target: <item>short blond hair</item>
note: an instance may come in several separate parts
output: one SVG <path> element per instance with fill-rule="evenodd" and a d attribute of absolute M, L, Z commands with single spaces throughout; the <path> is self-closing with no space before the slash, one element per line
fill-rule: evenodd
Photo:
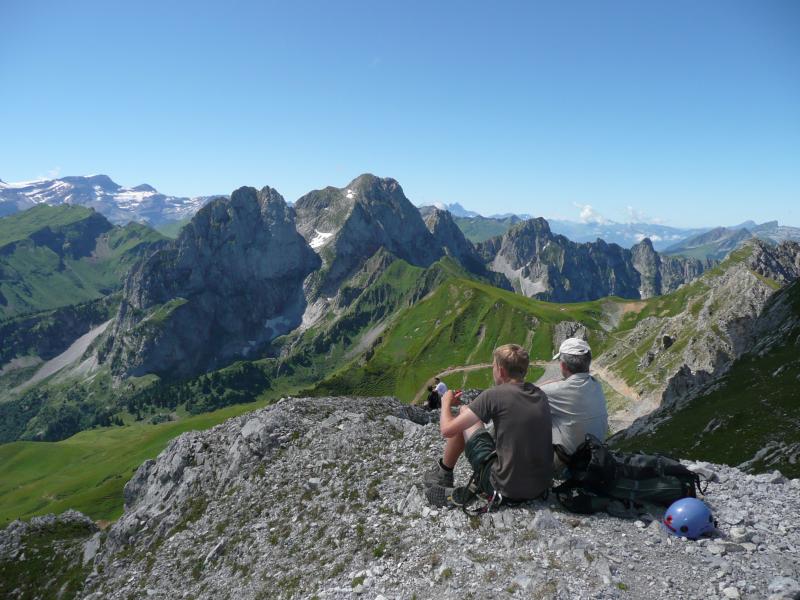
<path fill-rule="evenodd" d="M 524 348 L 516 344 L 505 344 L 495 349 L 493 355 L 494 360 L 498 366 L 503 368 L 507 372 L 509 377 L 513 379 L 523 379 L 528 371 L 529 365 L 529 354 Z"/>

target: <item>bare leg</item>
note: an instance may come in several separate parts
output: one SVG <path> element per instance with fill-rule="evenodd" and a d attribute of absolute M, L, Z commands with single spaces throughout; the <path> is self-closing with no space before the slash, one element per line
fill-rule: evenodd
<path fill-rule="evenodd" d="M 480 430 L 484 429 L 483 423 L 479 422 L 464 431 L 462 435 L 456 435 L 451 438 L 448 438 L 445 444 L 444 453 L 442 461 L 445 466 L 451 469 L 455 467 L 458 459 L 464 451 L 466 442 L 470 437 Z"/>
<path fill-rule="evenodd" d="M 456 435 L 447 439 L 445 444 L 444 453 L 442 461 L 445 466 L 451 469 L 455 467 L 458 459 L 463 452 L 465 447 L 465 440 L 463 435 Z"/>

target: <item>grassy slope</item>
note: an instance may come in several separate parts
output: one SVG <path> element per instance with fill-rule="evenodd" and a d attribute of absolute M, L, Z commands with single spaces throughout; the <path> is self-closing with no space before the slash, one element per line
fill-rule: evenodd
<path fill-rule="evenodd" d="M 38 205 L 28 210 L 0 219 L 0 247 L 16 241 L 22 240 L 45 227 L 56 229 L 71 225 L 85 219 L 93 214 L 92 210 L 84 207 L 65 205 L 53 207 L 46 205 Z"/>
<path fill-rule="evenodd" d="M 115 519 L 122 513 L 122 488 L 135 470 L 143 461 L 156 456 L 172 438 L 186 431 L 209 428 L 230 418 L 263 407 L 268 401 L 263 400 L 253 404 L 231 406 L 217 411 L 157 425 L 134 424 L 123 427 L 101 428 L 82 432 L 61 442 L 15 442 L 0 446 L 0 463 L 3 473 L 0 483 L 0 527 L 4 527 L 10 520 L 54 512 L 58 513 L 70 508 L 80 510 L 94 519 Z"/>
<path fill-rule="evenodd" d="M 715 389 L 694 400 L 675 413 L 651 434 L 637 436 L 617 443 L 623 449 L 667 452 L 678 456 L 735 465 L 750 459 L 770 441 L 797 443 L 800 426 L 800 396 L 797 392 L 800 367 L 795 339 L 800 335 L 800 327 L 796 327 L 784 343 L 774 348 L 764 356 L 745 356 L 738 360 Z M 787 476 L 800 478 L 800 465 L 783 461 L 770 468 L 778 468 Z M 800 316 L 800 287 L 792 289 L 794 313 Z M 765 465 L 754 465 L 762 470 Z"/>
<path fill-rule="evenodd" d="M 0 303 L 0 319 L 77 303 L 95 299 L 111 292 L 119 287 L 125 274 L 144 247 L 165 238 L 152 229 L 139 224 L 130 224 L 124 227 L 115 227 L 99 237 L 95 255 L 74 259 L 67 253 L 62 255 L 47 246 L 36 244 L 28 237 L 48 227 L 52 230 L 64 231 L 68 237 L 72 235 L 80 236 L 81 223 L 94 214 L 86 208 L 65 205 L 60 207 L 39 206 L 0 220 L 0 296 L 5 300 Z"/>
<path fill-rule="evenodd" d="M 600 302 L 559 305 L 534 300 L 467 279 L 454 277 L 443 282 L 427 298 L 407 309 L 398 317 L 396 326 L 386 332 L 367 360 L 349 364 L 318 385 L 315 392 L 324 394 L 354 393 L 364 395 L 395 395 L 405 401 L 410 401 L 433 375 L 451 367 L 491 362 L 491 353 L 496 346 L 506 343 L 517 343 L 529 348 L 532 359 L 549 360 L 552 353 L 552 324 L 565 320 L 577 320 L 585 323 L 596 336 L 602 311 Z M 467 381 L 484 382 L 488 377 L 477 372 Z"/>

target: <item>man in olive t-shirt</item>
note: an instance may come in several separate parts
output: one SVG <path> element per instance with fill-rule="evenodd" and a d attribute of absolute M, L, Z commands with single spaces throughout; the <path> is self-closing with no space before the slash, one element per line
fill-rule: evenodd
<path fill-rule="evenodd" d="M 464 452 L 477 476 L 477 491 L 486 495 L 495 501 L 532 499 L 540 496 L 549 489 L 552 477 L 552 438 L 550 410 L 546 395 L 534 385 L 523 381 L 529 365 L 528 353 L 519 345 L 510 344 L 497 348 L 494 353 L 493 370 L 494 387 L 485 391 L 469 406 L 462 407 L 458 416 L 454 417 L 449 410 L 456 398 L 451 390 L 446 393 L 443 400 L 440 422 L 441 433 L 447 438 L 443 457 L 433 469 L 425 474 L 426 496 L 434 505 L 460 504 L 469 496 L 461 488 L 453 488 L 453 469 L 460 455 Z M 495 438 L 486 430 L 482 424 L 494 421 Z"/>

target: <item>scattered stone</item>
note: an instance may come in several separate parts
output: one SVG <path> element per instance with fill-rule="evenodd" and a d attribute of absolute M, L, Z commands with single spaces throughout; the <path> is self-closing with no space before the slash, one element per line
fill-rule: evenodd
<path fill-rule="evenodd" d="M 770 600 L 781 600 L 786 599 L 795 600 L 800 598 L 800 583 L 795 579 L 783 576 L 779 576 L 772 579 L 768 585 L 767 591 L 770 593 Z"/>
<path fill-rule="evenodd" d="M 536 513 L 532 523 L 534 530 L 538 530 L 559 529 L 563 527 L 562 523 L 553 515 L 551 511 L 547 509 L 544 509 Z"/>

